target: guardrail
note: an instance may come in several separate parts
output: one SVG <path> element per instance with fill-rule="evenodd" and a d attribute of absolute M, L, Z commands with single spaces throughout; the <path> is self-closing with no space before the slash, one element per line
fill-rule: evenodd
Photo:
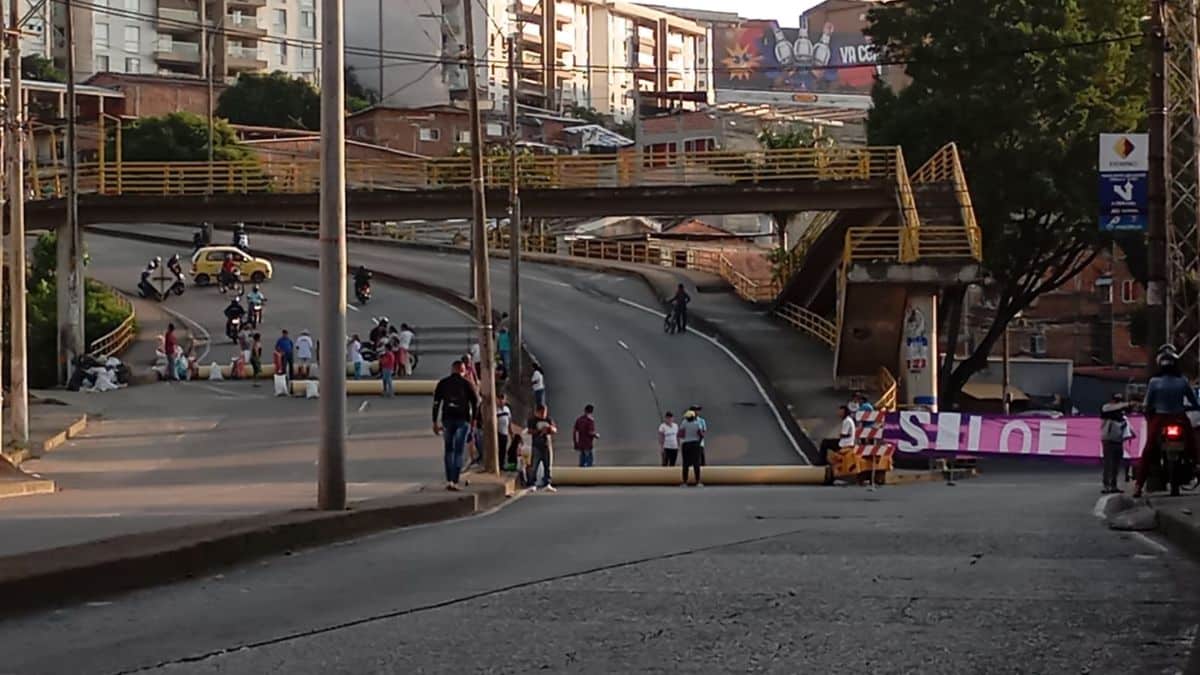
<path fill-rule="evenodd" d="M 955 143 L 948 143 L 931 156 L 912 176 L 912 183 L 950 183 L 954 189 L 955 198 L 959 206 L 961 223 L 966 230 L 968 242 L 975 259 L 982 259 L 982 247 L 981 234 L 975 216 L 969 190 L 960 156 Z"/>
<path fill-rule="evenodd" d="M 895 180 L 904 175 L 900 149 L 895 147 L 855 147 L 673 153 L 632 152 L 601 155 L 557 156 L 523 156 L 518 162 L 518 180 L 523 187 L 548 189 L 599 188 L 680 185 L 710 185 L 795 180 L 836 181 Z M 133 194 L 172 195 L 218 193 L 317 193 L 320 175 L 318 159 L 278 159 L 269 157 L 235 162 L 144 162 L 114 161 L 80 164 L 80 191 L 112 195 Z M 346 178 L 351 190 L 375 190 L 468 188 L 470 184 L 470 162 L 468 157 L 347 161 Z M 487 187 L 502 188 L 510 184 L 510 169 L 505 156 L 485 157 L 484 178 Z M 65 168 L 59 163 L 38 168 L 39 179 L 29 185 L 34 198 L 48 197 L 45 183 L 56 184 Z"/>
<path fill-rule="evenodd" d="M 119 305 L 129 311 L 128 315 L 115 329 L 91 342 L 88 353 L 101 360 L 121 354 L 136 339 L 136 313 L 132 304 L 124 294 L 101 282 L 93 282 L 103 287 L 116 298 Z"/>
<path fill-rule="evenodd" d="M 898 397 L 898 382 L 886 367 L 881 367 L 879 371 L 878 378 L 879 386 L 881 394 L 875 405 L 876 409 L 882 411 L 893 411 L 897 409 Z"/>
<path fill-rule="evenodd" d="M 836 349 L 837 341 L 837 326 L 831 321 L 808 309 L 792 303 L 783 303 L 775 311 L 776 315 L 797 329 L 819 340 L 831 349 Z"/>

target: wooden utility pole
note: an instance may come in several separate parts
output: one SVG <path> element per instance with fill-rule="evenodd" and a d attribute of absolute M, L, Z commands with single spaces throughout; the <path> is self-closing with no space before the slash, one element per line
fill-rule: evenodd
<path fill-rule="evenodd" d="M 485 469 L 490 474 L 499 474 L 495 381 L 495 344 L 492 320 L 492 306 L 486 232 L 486 211 L 483 168 L 483 140 L 477 81 L 477 65 L 472 5 L 474 0 L 463 0 L 466 45 L 466 61 L 468 69 L 468 96 L 471 137 L 470 150 L 473 204 L 472 243 L 472 257 L 475 271 L 473 275 L 476 305 L 480 330 L 481 367 L 479 377 Z"/>
<path fill-rule="evenodd" d="M 10 298 L 10 345 L 11 391 L 9 400 L 12 423 L 13 442 L 23 445 L 29 441 L 26 309 L 26 280 L 24 202 L 24 124 L 20 43 L 20 0 L 11 0 L 9 34 L 9 83 L 7 113 L 8 142 L 6 147 L 7 179 L 10 235 L 9 270 Z"/>
<path fill-rule="evenodd" d="M 518 142 L 520 137 L 517 110 L 516 40 L 514 36 L 508 36 L 507 43 L 509 153 L 510 183 L 509 187 L 510 217 L 510 302 L 508 323 L 510 344 L 509 382 L 519 387 L 521 382 L 522 364 L 522 316 L 520 294 L 520 270 L 522 219 L 519 184 Z"/>
<path fill-rule="evenodd" d="M 65 12 L 66 66 L 67 87 L 66 98 L 67 111 L 66 166 L 68 175 L 66 224 L 58 233 L 56 249 L 56 299 L 60 382 L 65 384 L 71 375 L 75 358 L 85 353 L 82 313 L 84 304 L 83 287 L 82 242 L 78 224 L 78 141 L 73 0 L 63 0 Z"/>

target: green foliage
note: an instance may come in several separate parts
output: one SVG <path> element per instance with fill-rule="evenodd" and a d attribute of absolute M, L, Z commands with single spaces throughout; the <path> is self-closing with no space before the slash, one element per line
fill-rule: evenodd
<path fill-rule="evenodd" d="M 207 161 L 208 128 L 206 119 L 189 112 L 180 111 L 157 117 L 144 117 L 136 120 L 122 131 L 122 161 Z M 232 127 L 223 120 L 215 120 L 213 132 L 213 156 L 218 161 L 243 161 L 253 159 L 252 153 L 239 143 Z M 109 133 L 107 157 L 115 157 L 115 131 Z"/>
<path fill-rule="evenodd" d="M 66 81 L 65 73 L 54 66 L 52 61 L 40 55 L 34 54 L 22 57 L 21 62 L 22 77 L 26 79 L 48 82 L 56 82 L 61 83 Z"/>
<path fill-rule="evenodd" d="M 830 148 L 835 146 L 835 140 L 822 134 L 820 127 L 809 125 L 793 125 L 784 127 L 764 127 L 757 136 L 759 143 L 766 149 L 824 148 Z"/>
<path fill-rule="evenodd" d="M 269 74 L 259 73 L 242 73 L 236 83 L 221 94 L 216 111 L 218 115 L 235 124 L 315 130 L 320 128 L 320 97 L 318 92 L 308 81 L 292 77 L 280 70 Z"/>
<path fill-rule="evenodd" d="M 1140 0 L 1066 0 L 1052 4 L 1036 0 L 964 0 L 953 3 L 882 3 L 869 10 L 867 32 L 885 60 L 905 62 L 912 83 L 897 94 L 880 81 L 875 87 L 867 129 L 872 145 L 901 145 L 912 169 L 949 141 L 958 143 L 983 239 L 986 270 L 998 304 L 995 319 L 972 354 L 950 374 L 942 394 L 949 406 L 964 383 L 981 367 L 1010 320 L 1039 296 L 1060 286 L 1091 261 L 1101 243 L 1097 222 L 1095 182 L 1097 134 L 1136 130 L 1144 115 L 1147 88 L 1145 59 L 1138 40 L 1082 45 L 1102 39 L 1138 35 L 1145 4 Z"/>
<path fill-rule="evenodd" d="M 346 106 L 349 111 L 354 112 L 378 103 L 380 99 L 380 93 L 365 87 L 359 79 L 355 67 L 346 67 L 344 79 L 344 87 L 346 98 Z"/>

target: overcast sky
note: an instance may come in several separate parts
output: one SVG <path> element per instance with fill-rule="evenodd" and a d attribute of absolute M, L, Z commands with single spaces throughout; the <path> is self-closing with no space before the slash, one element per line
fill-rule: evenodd
<path fill-rule="evenodd" d="M 799 25 L 799 15 L 808 8 L 817 4 L 822 0 L 651 0 L 647 0 L 649 4 L 718 11 L 735 12 L 748 19 L 776 19 L 783 27 L 794 27 Z"/>

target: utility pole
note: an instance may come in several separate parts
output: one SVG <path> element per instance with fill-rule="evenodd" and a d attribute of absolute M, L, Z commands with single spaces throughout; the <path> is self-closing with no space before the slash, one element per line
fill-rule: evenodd
<path fill-rule="evenodd" d="M 345 463 L 345 442 L 346 368 L 342 355 L 346 332 L 346 271 L 347 267 L 346 226 L 343 36 L 344 0 L 322 0 L 322 67 L 324 71 L 321 90 L 321 167 L 322 179 L 320 187 L 320 337 L 323 353 L 319 363 L 320 407 L 318 505 L 321 510 L 343 510 L 346 504 Z"/>
<path fill-rule="evenodd" d="M 481 410 L 484 444 L 485 469 L 488 474 L 499 474 L 499 465 L 496 410 L 495 403 L 496 394 L 494 370 L 495 366 L 495 346 L 493 330 L 488 251 L 485 228 L 486 211 L 483 168 L 483 140 L 477 83 L 477 63 L 474 36 L 472 0 L 463 0 L 465 31 L 467 47 L 469 117 L 471 132 L 471 146 L 470 150 L 473 200 L 472 255 L 475 271 L 473 278 L 480 334 L 481 360 L 480 384 L 481 392 Z"/>
<path fill-rule="evenodd" d="M 1002 403 L 1004 415 L 1009 415 L 1011 411 L 1010 380 L 1010 328 L 1006 324 L 1003 334 L 1002 386 Z"/>
<path fill-rule="evenodd" d="M 11 380 L 10 407 L 12 418 L 13 441 L 23 445 L 29 441 L 28 408 L 25 253 L 23 128 L 24 116 L 20 46 L 20 0 L 11 0 L 10 7 L 9 45 L 8 142 L 6 146 L 10 237 L 10 350 Z"/>
<path fill-rule="evenodd" d="M 516 41 L 514 36 L 509 36 L 507 43 L 508 101 L 510 190 L 509 194 L 510 208 L 510 286 L 509 335 L 511 347 L 509 381 L 519 387 L 521 382 L 522 365 L 522 316 L 520 294 L 520 271 L 522 216 L 520 199 L 517 146 L 520 135 L 518 126 L 516 72 Z"/>
<path fill-rule="evenodd" d="M 1151 62 L 1151 72 L 1149 106 L 1149 146 L 1148 150 L 1149 170 L 1147 192 L 1148 204 L 1147 259 L 1147 353 L 1152 356 L 1158 347 L 1173 340 L 1174 336 L 1168 334 L 1166 305 L 1167 255 L 1167 194 L 1166 176 L 1167 168 L 1166 141 L 1168 135 L 1166 77 L 1165 0 L 1150 0 L 1152 5 L 1148 27 L 1147 44 Z"/>
<path fill-rule="evenodd" d="M 200 64 L 206 83 L 207 156 L 208 166 L 208 174 L 207 193 L 212 194 L 214 187 L 214 170 L 213 166 L 214 156 L 214 103 L 213 74 L 212 39 L 214 31 L 210 30 L 207 14 L 207 8 L 208 0 L 200 0 L 199 14 L 201 27 L 201 48 Z"/>
<path fill-rule="evenodd" d="M 78 215 L 77 114 L 73 0 L 64 0 L 66 52 L 67 102 L 67 115 L 66 161 L 68 177 L 67 190 L 67 210 L 65 227 L 59 231 L 56 248 L 56 300 L 58 332 L 59 374 L 60 382 L 65 384 L 72 372 L 74 359 L 85 353 L 82 316 L 83 296 L 82 243 L 78 225 Z"/>
<path fill-rule="evenodd" d="M 379 104 L 383 105 L 385 69 L 384 42 L 384 0 L 379 0 L 378 5 L 378 46 L 379 54 L 378 65 L 379 69 L 378 78 L 378 86 Z"/>

